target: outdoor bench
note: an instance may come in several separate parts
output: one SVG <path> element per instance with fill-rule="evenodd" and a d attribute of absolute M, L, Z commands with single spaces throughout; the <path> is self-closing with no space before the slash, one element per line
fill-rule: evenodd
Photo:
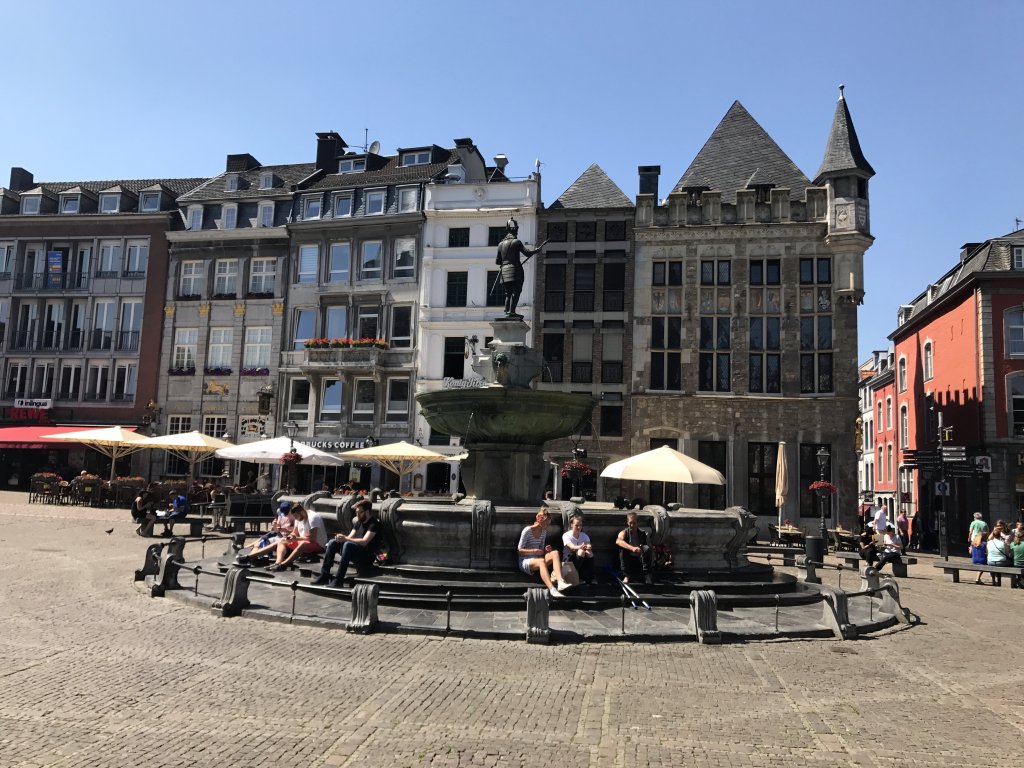
<path fill-rule="evenodd" d="M 997 585 L 1001 585 L 1003 575 L 1010 576 L 1010 588 L 1020 588 L 1024 579 L 1024 566 L 999 566 L 975 563 L 957 560 L 941 560 L 934 563 L 934 567 L 942 569 L 945 575 L 951 576 L 953 583 L 959 583 L 959 571 L 966 571 L 990 574 Z"/>
<path fill-rule="evenodd" d="M 843 567 L 859 571 L 861 562 L 867 566 L 867 562 L 861 559 L 859 552 L 833 552 L 832 555 L 841 561 Z M 917 558 L 904 555 L 899 560 L 891 562 L 892 575 L 896 577 L 908 577 L 907 566 L 917 564 Z"/>
<path fill-rule="evenodd" d="M 236 533 L 245 531 L 260 532 L 264 524 L 269 525 L 274 521 L 275 517 L 259 516 L 229 516 L 227 519 L 230 530 Z"/>
<path fill-rule="evenodd" d="M 203 535 L 203 531 L 205 518 L 192 516 L 184 516 L 186 517 L 168 518 L 158 518 L 154 524 L 154 529 L 159 525 L 169 525 L 173 534 L 173 525 L 187 525 L 189 529 L 189 535 L 193 537 L 199 537 Z"/>

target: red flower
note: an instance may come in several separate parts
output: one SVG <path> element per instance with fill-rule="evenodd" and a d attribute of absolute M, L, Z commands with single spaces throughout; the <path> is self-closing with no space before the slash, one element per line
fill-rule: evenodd
<path fill-rule="evenodd" d="M 820 480 L 811 483 L 808 487 L 810 491 L 814 491 L 822 495 L 827 494 L 835 494 L 837 490 L 836 486 L 830 482 Z"/>
<path fill-rule="evenodd" d="M 291 464 L 299 464 L 302 460 L 302 455 L 293 450 L 283 454 L 279 462 L 286 465 Z"/>

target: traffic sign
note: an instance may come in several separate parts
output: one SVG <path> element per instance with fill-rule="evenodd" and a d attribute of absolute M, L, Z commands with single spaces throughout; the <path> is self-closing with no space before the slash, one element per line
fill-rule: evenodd
<path fill-rule="evenodd" d="M 950 486 L 948 482 L 939 481 L 935 483 L 935 494 L 941 496 L 950 496 Z"/>
<path fill-rule="evenodd" d="M 944 445 L 941 450 L 942 452 L 942 459 L 946 462 L 966 462 L 966 446 L 948 446 Z"/>

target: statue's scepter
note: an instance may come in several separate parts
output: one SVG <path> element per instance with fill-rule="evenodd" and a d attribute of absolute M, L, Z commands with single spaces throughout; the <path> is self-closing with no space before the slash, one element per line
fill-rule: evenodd
<path fill-rule="evenodd" d="M 546 240 L 531 253 L 526 256 L 521 263 L 521 266 L 526 264 L 527 261 L 542 250 L 545 245 L 547 244 L 548 240 Z M 501 272 L 499 268 L 497 276 L 488 294 L 488 296 L 493 294 L 501 281 Z"/>

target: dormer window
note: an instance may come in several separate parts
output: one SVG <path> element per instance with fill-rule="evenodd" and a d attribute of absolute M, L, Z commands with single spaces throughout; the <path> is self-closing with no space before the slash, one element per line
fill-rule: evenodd
<path fill-rule="evenodd" d="M 40 212 L 41 202 L 41 198 L 38 194 L 31 196 L 23 196 L 21 203 L 21 214 L 37 214 Z"/>
<path fill-rule="evenodd" d="M 237 205 L 231 204 L 225 204 L 223 207 L 222 212 L 221 229 L 234 229 L 237 225 Z"/>
<path fill-rule="evenodd" d="M 265 228 L 274 227 L 274 203 L 261 203 L 259 207 L 259 226 Z"/>
<path fill-rule="evenodd" d="M 231 173 L 233 174 L 227 174 L 225 178 L 225 191 L 232 192 L 237 191 L 239 187 L 239 180 L 237 174 Z"/>
<path fill-rule="evenodd" d="M 364 171 L 366 163 L 365 158 L 360 158 L 356 159 L 340 159 L 337 173 L 342 174 L 360 172 Z"/>
<path fill-rule="evenodd" d="M 203 206 L 192 206 L 188 208 L 188 217 L 187 221 L 189 230 L 194 231 L 202 230 L 203 218 Z"/>
<path fill-rule="evenodd" d="M 114 193 L 107 193 L 100 196 L 100 212 L 106 214 L 119 212 L 120 198 L 120 194 Z"/>
<path fill-rule="evenodd" d="M 274 173 L 262 173 L 260 177 L 260 189 L 269 189 L 274 187 Z"/>
<path fill-rule="evenodd" d="M 428 150 L 421 150 L 402 153 L 400 161 L 401 166 L 411 166 L 426 165 L 430 163 L 432 153 Z"/>
<path fill-rule="evenodd" d="M 140 200 L 140 210 L 144 212 L 155 212 L 160 210 L 160 192 L 148 192 L 142 194 Z"/>
<path fill-rule="evenodd" d="M 352 215 L 352 197 L 351 193 L 345 193 L 343 194 L 337 194 L 334 199 L 334 218 L 348 217 Z"/>
<path fill-rule="evenodd" d="M 366 192 L 365 207 L 364 215 L 379 215 L 384 213 L 385 207 L 385 190 L 372 190 Z"/>
<path fill-rule="evenodd" d="M 1024 269 L 1024 247 L 1018 246 L 1012 248 L 1012 268 L 1015 270 L 1020 270 Z"/>
<path fill-rule="evenodd" d="M 398 190 L 399 208 L 399 213 L 415 212 L 418 208 L 418 187 L 403 187 Z"/>
<path fill-rule="evenodd" d="M 315 197 L 309 197 L 304 199 L 303 219 L 310 220 L 319 219 L 321 215 L 321 209 L 322 199 L 319 195 Z"/>
<path fill-rule="evenodd" d="M 61 197 L 60 210 L 62 214 L 75 214 L 79 213 L 80 207 L 80 195 L 66 195 Z"/>

